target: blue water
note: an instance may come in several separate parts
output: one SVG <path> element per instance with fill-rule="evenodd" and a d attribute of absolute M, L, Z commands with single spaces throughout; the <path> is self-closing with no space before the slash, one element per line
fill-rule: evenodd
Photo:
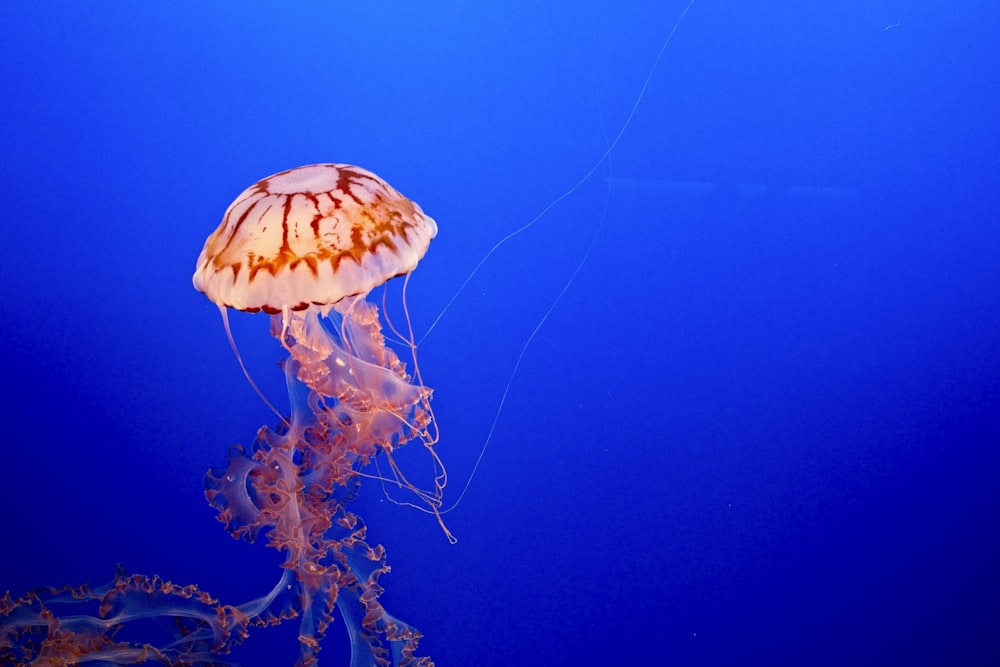
<path fill-rule="evenodd" d="M 189 283 L 198 251 L 231 200 L 252 182 L 277 171 L 314 162 L 351 162 L 375 171 L 434 216 L 441 231 L 410 281 L 409 305 L 417 333 L 426 331 L 488 249 L 580 182 L 631 117 L 620 140 L 592 177 L 489 258 L 420 346 L 422 376 L 432 388 L 454 500 L 472 471 L 525 341 L 555 302 L 518 367 L 488 448 L 462 502 L 446 519 L 460 542 L 450 546 L 431 517 L 392 504 L 370 483 L 355 506 L 394 568 L 382 580 L 386 609 L 424 632 L 421 649 L 440 665 L 997 665 L 1000 649 L 1000 193 L 1000 10 L 995 2 L 694 2 L 630 113 L 684 1 L 608 2 L 585 3 L 1 3 L 0 172 L 2 179 L 3 413 L 1 591 L 110 580 L 117 566 L 198 586 L 233 604 L 264 594 L 278 578 L 278 553 L 231 539 L 203 498 L 203 473 L 275 418 L 250 388 L 230 351 L 217 309 Z M 234 336 L 264 394 L 282 399 L 281 353 L 263 315 L 235 315 Z M 294 626 L 255 631 L 233 656 L 244 665 L 291 665 L 297 654 Z M 325 641 L 322 664 L 347 664 L 347 644 L 338 620 Z M 430 464 L 417 450 L 403 461 L 416 469 Z"/>

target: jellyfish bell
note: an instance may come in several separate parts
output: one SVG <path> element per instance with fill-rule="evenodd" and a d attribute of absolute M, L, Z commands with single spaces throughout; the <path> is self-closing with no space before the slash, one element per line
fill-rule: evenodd
<path fill-rule="evenodd" d="M 285 366 L 293 406 L 288 428 L 300 428 L 296 421 L 307 420 L 329 440 L 326 465 L 335 484 L 347 484 L 379 451 L 387 455 L 393 484 L 412 491 L 432 510 L 450 540 L 454 540 L 438 513 L 446 476 L 433 447 L 437 440 L 437 428 L 429 403 L 431 390 L 423 385 L 416 359 L 416 346 L 407 314 L 405 327 L 398 328 L 365 299 L 370 291 L 397 276 L 409 277 L 438 231 L 435 221 L 381 178 L 364 168 L 341 164 L 314 164 L 277 173 L 250 186 L 229 206 L 218 228 L 209 236 L 198 259 L 192 283 L 221 309 L 230 342 L 227 308 L 271 314 L 271 332 L 291 355 Z M 420 440 L 433 456 L 436 471 L 432 489 L 426 491 L 409 482 L 392 457 L 393 450 L 411 440 Z M 410 351 L 412 376 L 386 341 L 381 329 L 383 320 Z M 306 386 L 308 397 L 296 399 L 296 383 Z"/>
<path fill-rule="evenodd" d="M 421 208 L 373 173 L 359 167 L 340 164 L 317 164 L 284 171 L 264 179 L 244 191 L 229 207 L 218 229 L 209 237 L 199 257 L 193 285 L 217 305 L 245 311 L 276 313 L 334 304 L 349 296 L 363 295 L 392 278 L 412 272 L 437 233 L 437 225 Z"/>

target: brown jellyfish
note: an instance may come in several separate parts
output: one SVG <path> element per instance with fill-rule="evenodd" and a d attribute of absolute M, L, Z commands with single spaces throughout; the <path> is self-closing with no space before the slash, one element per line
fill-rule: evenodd
<path fill-rule="evenodd" d="M 229 468 L 206 475 L 206 495 L 233 536 L 253 540 L 259 532 L 268 532 L 269 544 L 286 552 L 285 576 L 275 591 L 288 590 L 285 579 L 293 574 L 299 585 L 292 601 L 278 591 L 262 604 L 277 607 L 272 616 L 302 615 L 302 664 L 312 663 L 335 604 L 341 607 L 358 651 L 363 644 L 375 656 L 388 649 L 411 657 L 420 633 L 388 615 L 378 601 L 378 575 L 386 570 L 384 548 L 365 543 L 365 524 L 345 507 L 354 494 L 360 477 L 375 477 L 415 493 L 435 515 L 449 540 L 454 541 L 439 513 L 446 474 L 434 450 L 438 435 L 430 403 L 431 392 L 421 380 L 409 316 L 403 334 L 365 298 L 371 290 L 397 276 L 409 276 L 437 233 L 436 222 L 378 176 L 362 168 L 340 164 L 317 164 L 277 173 L 251 186 L 230 205 L 218 229 L 208 238 L 198 260 L 192 283 L 220 308 L 229 334 L 227 308 L 271 314 L 271 332 L 290 354 L 284 365 L 292 412 L 276 431 L 262 427 L 250 452 L 237 447 L 230 453 Z M 420 441 L 434 457 L 433 489 L 423 490 L 410 482 L 393 458 L 394 450 L 412 440 Z M 382 334 L 383 320 L 412 355 L 412 377 Z M 365 472 L 365 466 L 380 452 L 388 460 L 388 476 Z"/>

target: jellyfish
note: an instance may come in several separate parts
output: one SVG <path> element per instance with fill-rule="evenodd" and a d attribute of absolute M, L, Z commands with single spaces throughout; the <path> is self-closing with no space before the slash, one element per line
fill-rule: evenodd
<path fill-rule="evenodd" d="M 447 473 L 433 449 L 438 437 L 428 389 L 421 379 L 404 295 L 405 327 L 397 327 L 366 298 L 370 291 L 397 276 L 409 276 L 437 233 L 436 222 L 375 174 L 358 167 L 322 163 L 282 172 L 257 182 L 238 197 L 202 250 L 192 282 L 220 308 L 229 340 L 228 308 L 271 314 L 271 332 L 289 354 L 283 365 L 291 407 L 275 429 L 261 427 L 249 448 L 231 447 L 226 468 L 209 470 L 205 477 L 205 496 L 233 537 L 253 542 L 262 535 L 285 556 L 279 581 L 268 593 L 239 605 L 223 602 L 196 586 L 128 572 L 120 566 L 111 582 L 103 586 L 41 587 L 14 599 L 9 592 L 0 597 L 0 663 L 15 665 L 99 663 L 103 664 L 224 665 L 226 655 L 253 630 L 299 618 L 299 665 L 315 665 L 325 632 L 339 609 L 352 646 L 351 667 L 392 665 L 431 667 L 431 659 L 415 655 L 420 631 L 388 614 L 379 601 L 379 576 L 389 570 L 384 547 L 367 543 L 367 525 L 348 508 L 363 477 L 375 477 L 412 491 L 435 514 L 446 536 L 453 541 L 439 510 Z M 409 481 L 392 452 L 410 441 L 422 442 L 434 461 L 432 489 L 424 490 Z M 411 356 L 412 376 L 383 335 L 383 322 Z M 388 477 L 365 470 L 379 454 L 389 463 Z M 138 640 L 154 618 L 162 637 Z"/>
<path fill-rule="evenodd" d="M 193 279 L 194 286 L 220 308 L 231 343 L 226 309 L 270 313 L 270 330 L 289 355 L 283 363 L 292 408 L 277 430 L 262 428 L 249 451 L 237 447 L 230 452 L 228 468 L 206 475 L 206 496 L 232 535 L 253 541 L 259 532 L 267 532 L 270 545 L 285 551 L 284 574 L 273 595 L 259 602 L 272 616 L 301 615 L 302 663 L 311 663 L 336 605 L 349 627 L 355 654 L 371 664 L 428 664 L 413 656 L 419 632 L 388 615 L 378 602 L 378 575 L 388 570 L 382 546 L 369 547 L 363 522 L 346 507 L 363 476 L 366 466 L 379 454 L 389 463 L 389 481 L 414 493 L 436 516 L 448 539 L 455 541 L 438 512 L 447 475 L 434 449 L 439 435 L 430 405 L 431 390 L 424 385 L 416 361 L 416 345 L 403 299 L 406 327 L 398 327 L 365 298 L 373 289 L 400 275 L 409 277 L 438 231 L 434 220 L 378 176 L 362 168 L 340 164 L 317 164 L 284 171 L 259 181 L 237 197 L 202 250 Z M 411 483 L 393 457 L 395 449 L 417 440 L 430 452 L 434 463 L 433 489 L 424 490 Z M 385 340 L 383 321 L 411 353 L 413 376 Z"/>

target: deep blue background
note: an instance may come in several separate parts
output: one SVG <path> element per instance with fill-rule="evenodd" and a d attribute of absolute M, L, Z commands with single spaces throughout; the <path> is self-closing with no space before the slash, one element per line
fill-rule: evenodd
<path fill-rule="evenodd" d="M 1000 10 L 994 1 L 697 2 L 676 32 L 620 142 L 593 177 L 491 257 L 420 347 L 423 375 L 432 387 L 455 498 L 478 456 L 521 347 L 598 235 L 588 260 L 525 354 L 480 469 L 461 505 L 447 519 L 461 542 L 450 547 L 430 517 L 387 503 L 372 484 L 356 505 L 394 568 L 384 579 L 386 608 L 426 633 L 421 647 L 443 666 L 585 664 L 1000 665 L 1000 122 Z M 410 282 L 410 307 L 417 329 L 424 332 L 488 249 L 578 182 L 621 128 L 684 1 L 608 2 L 386 3 L 1 3 L 0 8 L 0 213 L 3 373 L 1 590 L 110 579 L 115 565 L 200 586 L 233 604 L 262 594 L 277 580 L 279 555 L 229 538 L 202 496 L 202 475 L 273 418 L 245 381 L 225 340 L 217 309 L 189 286 L 196 255 L 233 197 L 267 174 L 311 162 L 352 162 L 376 171 L 439 220 L 440 234 Z M 262 316 L 239 315 L 233 329 L 250 369 L 269 396 L 282 397 L 279 351 Z M 291 665 L 298 647 L 290 628 L 256 632 L 236 656 L 247 665 Z M 323 664 L 347 664 L 339 622 L 326 643 Z M 425 466 L 418 450 L 405 463 Z"/>

